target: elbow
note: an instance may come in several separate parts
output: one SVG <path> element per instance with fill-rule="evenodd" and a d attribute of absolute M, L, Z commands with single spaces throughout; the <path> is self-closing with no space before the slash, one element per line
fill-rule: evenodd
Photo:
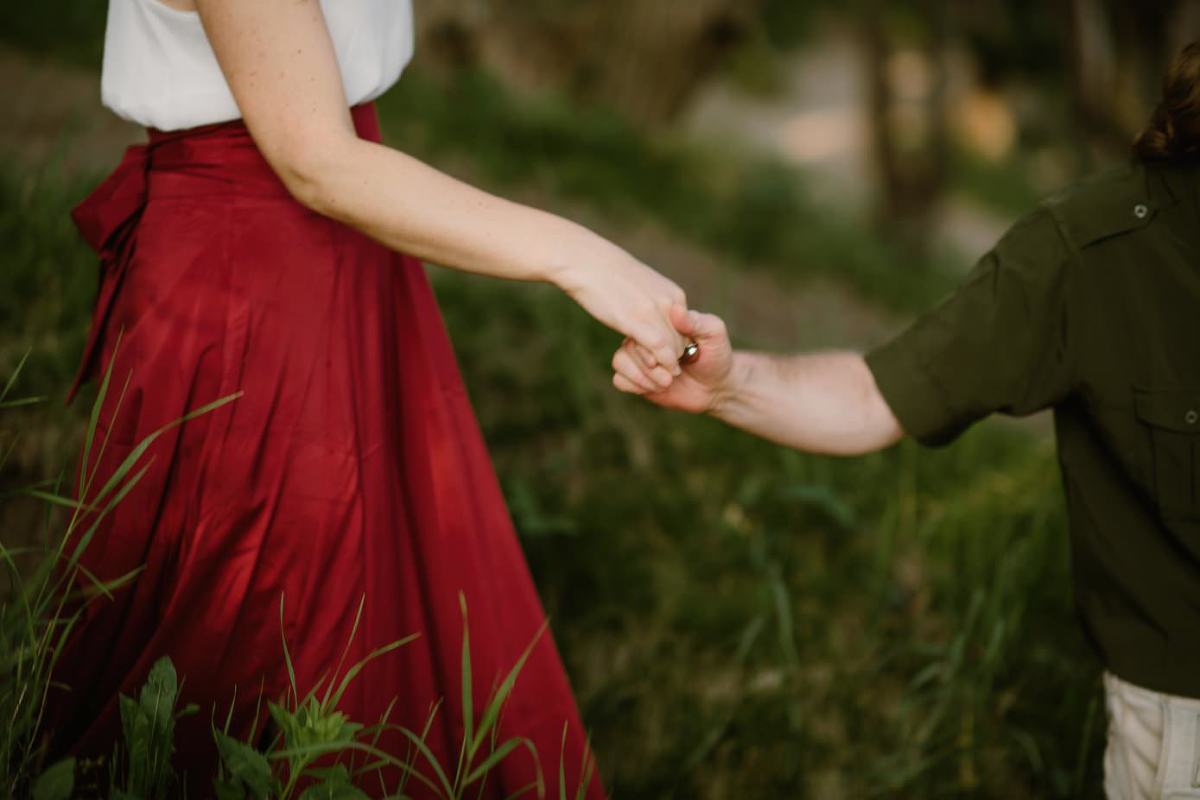
<path fill-rule="evenodd" d="M 882 396 L 877 393 L 870 399 L 861 438 L 857 442 L 859 452 L 854 455 L 864 455 L 889 448 L 903 439 L 906 435 L 900 423 Z"/>
<path fill-rule="evenodd" d="M 319 214 L 330 216 L 336 205 L 330 179 L 332 167 L 326 164 L 320 158 L 303 157 L 288 159 L 277 166 L 276 171 L 291 196 L 303 206 Z"/>
<path fill-rule="evenodd" d="M 301 140 L 268 153 L 268 159 L 276 173 L 292 197 L 306 208 L 322 215 L 336 217 L 340 206 L 338 199 L 338 176 L 344 173 L 349 159 L 349 148 L 341 142 L 329 143 L 317 141 Z"/>
<path fill-rule="evenodd" d="M 857 429 L 827 443 L 825 447 L 817 451 L 826 455 L 849 458 L 864 456 L 887 449 L 904 438 L 904 432 L 898 427 L 883 427 L 867 422 Z"/>
<path fill-rule="evenodd" d="M 879 390 L 873 374 L 863 359 L 857 359 L 860 366 L 860 378 L 856 402 L 850 405 L 858 409 L 859 424 L 853 436 L 847 437 L 844 455 L 856 456 L 869 454 L 889 448 L 904 438 L 906 434 L 883 394 Z"/>
<path fill-rule="evenodd" d="M 289 193 L 295 200 L 305 207 L 318 213 L 325 214 L 328 203 L 325 199 L 327 195 L 323 175 L 319 172 L 307 169 L 300 165 L 290 164 L 276 171 Z"/>

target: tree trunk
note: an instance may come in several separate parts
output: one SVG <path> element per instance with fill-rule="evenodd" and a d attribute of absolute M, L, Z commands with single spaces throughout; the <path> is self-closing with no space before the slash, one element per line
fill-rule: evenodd
<path fill-rule="evenodd" d="M 427 0 L 418 14 L 418 53 L 421 58 L 454 67 L 480 65 L 520 90 L 561 92 L 586 103 L 615 108 L 636 122 L 653 126 L 676 116 L 706 78 L 718 67 L 723 56 L 745 36 L 764 0 L 579 0 L 526 0 L 518 4 L 492 0 Z"/>
<path fill-rule="evenodd" d="M 919 50 L 929 74 L 929 85 L 920 98 L 907 98 L 909 117 L 902 116 L 891 66 L 896 47 L 887 34 L 885 4 L 880 0 L 863 0 L 861 5 L 864 47 L 868 79 L 868 111 L 871 145 L 879 181 L 879 199 L 875 221 L 885 232 L 897 237 L 912 252 L 921 253 L 927 250 L 937 208 L 946 178 L 949 143 L 946 109 L 947 78 L 944 53 L 947 39 L 948 9 L 942 0 L 926 0 L 922 4 L 929 26 Z"/>

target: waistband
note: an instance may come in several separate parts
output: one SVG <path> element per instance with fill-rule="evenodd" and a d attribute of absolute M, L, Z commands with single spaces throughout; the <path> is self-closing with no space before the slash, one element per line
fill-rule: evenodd
<path fill-rule="evenodd" d="M 290 197 L 286 188 L 265 159 L 242 120 L 236 120 L 177 131 L 166 132 L 147 128 L 148 139 L 145 145 L 146 198 L 215 195 Z M 352 107 L 351 115 L 358 137 L 379 142 L 380 132 L 374 104 L 369 103 Z"/>
<path fill-rule="evenodd" d="M 82 382 L 92 377 L 102 334 L 132 251 L 140 215 L 150 197 L 191 196 L 251 196 L 290 197 L 287 189 L 263 157 L 241 119 L 170 132 L 148 129 L 148 142 L 128 148 L 118 167 L 72 212 L 72 218 L 86 242 L 100 257 L 101 281 L 93 313 L 91 328 L 78 372 L 65 400 L 70 404 Z M 380 130 L 373 102 L 353 107 L 350 113 L 359 138 L 379 142 Z"/>

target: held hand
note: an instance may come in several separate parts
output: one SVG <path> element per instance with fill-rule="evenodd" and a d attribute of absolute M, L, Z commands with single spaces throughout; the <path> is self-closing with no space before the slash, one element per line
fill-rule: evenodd
<path fill-rule="evenodd" d="M 670 314 L 673 306 L 686 307 L 686 296 L 679 286 L 622 251 L 615 251 L 596 265 L 565 271 L 554 281 L 574 300 L 596 319 L 636 343 L 645 357 L 644 368 L 640 373 L 648 388 L 667 388 L 681 372 L 678 360 L 686 343 L 684 338 L 671 323 Z"/>
<path fill-rule="evenodd" d="M 684 337 L 694 340 L 699 346 L 699 356 L 683 368 L 682 374 L 667 386 L 655 385 L 648 373 L 650 356 L 638 343 L 628 339 L 614 354 L 612 364 L 614 371 L 613 384 L 621 391 L 640 395 L 663 407 L 697 413 L 711 411 L 729 387 L 733 363 L 733 351 L 724 323 L 718 316 L 687 310 L 681 304 L 670 309 L 670 319 L 676 331 Z"/>

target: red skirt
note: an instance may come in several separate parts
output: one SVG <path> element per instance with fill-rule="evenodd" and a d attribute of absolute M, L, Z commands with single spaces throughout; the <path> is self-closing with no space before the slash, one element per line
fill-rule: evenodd
<path fill-rule="evenodd" d="M 77 382 L 113 371 L 96 438 L 108 444 L 91 458 L 98 485 L 144 436 L 206 403 L 241 391 L 239 398 L 161 435 L 145 455 L 146 473 L 100 527 L 82 563 L 102 581 L 142 568 L 130 586 L 89 604 L 60 661 L 56 677 L 71 688 L 51 694 L 47 718 L 56 752 L 108 756 L 120 732 L 118 693 L 136 696 L 155 660 L 169 655 L 183 681 L 181 703 L 198 703 L 201 712 L 178 721 L 175 760 L 194 797 L 210 796 L 216 760 L 211 727 L 232 708 L 232 735 L 248 737 L 259 700 L 282 699 L 289 686 L 281 636 L 286 638 L 301 696 L 382 645 L 417 633 L 416 640 L 371 662 L 352 683 L 338 706 L 355 722 L 375 724 L 394 701 L 388 721 L 420 733 L 433 713 L 427 743 L 452 781 L 464 733 L 461 594 L 468 610 L 474 723 L 479 723 L 486 701 L 531 643 L 537 640 L 502 711 L 494 743 L 521 736 L 535 746 L 516 748 L 486 780 L 483 797 L 506 797 L 535 781 L 539 765 L 551 796 L 557 796 L 560 759 L 565 765 L 567 795 L 574 796 L 588 747 L 571 691 L 549 631 L 539 635 L 544 615 L 471 409 L 440 314 L 421 264 L 297 203 L 265 162 L 241 122 L 172 133 L 151 132 L 149 144 L 132 148 L 116 172 L 75 213 L 82 233 L 102 254 L 103 273 L 91 336 Z M 436 772 L 400 732 L 389 729 L 377 743 L 430 777 Z M 380 139 L 373 105 L 352 110 L 360 137 Z M 591 780 L 587 798 L 604 796 L 599 780 Z M 432 795 L 410 779 L 409 794 Z M 351 641 L 357 609 L 365 597 L 361 621 Z"/>

